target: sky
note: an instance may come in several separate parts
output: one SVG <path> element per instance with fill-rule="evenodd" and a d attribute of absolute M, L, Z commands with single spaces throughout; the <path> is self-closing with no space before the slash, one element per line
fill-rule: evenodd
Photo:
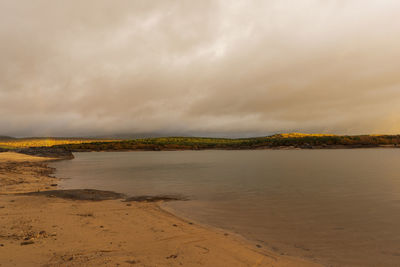
<path fill-rule="evenodd" d="M 353 134 L 375 133 L 380 134 L 400 134 L 400 0 L 263 0 L 199 1 L 69 0 L 0 0 L 0 135 L 25 136 L 96 136 L 117 134 L 158 133 L 169 135 L 227 136 L 259 136 L 282 132 Z"/>

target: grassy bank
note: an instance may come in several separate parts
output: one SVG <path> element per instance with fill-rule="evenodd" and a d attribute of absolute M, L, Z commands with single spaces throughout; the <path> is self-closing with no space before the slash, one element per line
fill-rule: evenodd
<path fill-rule="evenodd" d="M 283 148 L 287 147 L 300 148 L 346 148 L 369 147 L 394 146 L 393 147 L 400 146 L 400 135 L 370 135 L 348 136 L 326 135 L 284 134 L 280 134 L 264 137 L 231 139 L 223 138 L 176 137 L 151 138 L 105 142 L 101 141 L 80 143 L 74 143 L 57 145 L 57 147 L 61 147 L 71 151 L 96 151 L 119 150 L 190 150 L 213 149 L 251 149 L 274 148 Z"/>
<path fill-rule="evenodd" d="M 263 137 L 230 139 L 226 138 L 181 137 L 171 137 L 149 138 L 126 140 L 89 139 L 75 138 L 32 138 L 0 140 L 0 148 L 13 150 L 18 149 L 36 147 L 58 148 L 70 151 L 109 151 L 132 150 L 191 150 L 214 149 L 252 149 L 275 148 L 301 148 L 305 149 L 320 148 L 351 148 L 374 147 L 400 147 L 400 135 L 363 135 L 347 136 L 316 134 L 309 134 L 292 133 L 288 134 L 279 134 Z"/>

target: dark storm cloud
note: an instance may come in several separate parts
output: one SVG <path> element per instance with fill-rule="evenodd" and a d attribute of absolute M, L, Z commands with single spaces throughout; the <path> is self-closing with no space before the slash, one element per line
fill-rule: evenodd
<path fill-rule="evenodd" d="M 0 1 L 0 133 L 14 135 L 97 135 L 115 133 L 154 132 L 173 132 L 205 135 L 215 133 L 230 135 L 266 134 L 277 131 L 329 132 L 338 133 L 392 133 L 400 131 L 400 36 L 400 3 L 396 1 L 333 1 L 329 0 L 279 1 L 56 1 Z"/>

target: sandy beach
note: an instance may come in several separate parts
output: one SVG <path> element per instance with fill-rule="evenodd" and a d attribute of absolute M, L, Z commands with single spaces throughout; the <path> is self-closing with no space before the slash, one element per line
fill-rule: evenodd
<path fill-rule="evenodd" d="M 161 202 L 127 202 L 122 199 L 116 199 L 97 201 L 68 199 L 57 197 L 57 194 L 37 195 L 24 195 L 23 193 L 57 189 L 58 179 L 50 175 L 54 171 L 46 165 L 47 161 L 55 159 L 30 156 L 8 152 L 0 154 L 0 266 L 320 266 L 314 263 L 277 254 L 263 249 L 234 234 L 200 225 L 177 217 L 159 207 Z"/>

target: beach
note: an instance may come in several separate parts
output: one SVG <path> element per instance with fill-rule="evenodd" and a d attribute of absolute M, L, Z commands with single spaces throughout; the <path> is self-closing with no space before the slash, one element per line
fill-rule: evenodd
<path fill-rule="evenodd" d="M 160 208 L 162 202 L 127 202 L 123 199 L 114 199 L 99 201 L 68 199 L 57 197 L 57 194 L 37 195 L 27 195 L 23 193 L 57 189 L 58 179 L 51 175 L 53 171 L 46 163 L 54 159 L 7 152 L 0 155 L 0 266 L 319 266 L 314 263 L 268 251 L 248 241 L 237 235 L 182 219 Z"/>

